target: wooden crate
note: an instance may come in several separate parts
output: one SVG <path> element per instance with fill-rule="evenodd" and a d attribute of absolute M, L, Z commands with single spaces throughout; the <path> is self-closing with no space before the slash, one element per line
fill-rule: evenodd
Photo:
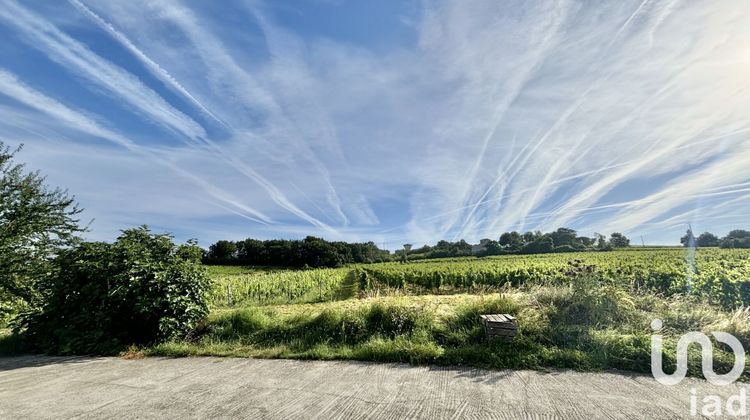
<path fill-rule="evenodd" d="M 487 315 L 480 315 L 480 319 L 483 325 L 486 336 L 488 340 L 496 339 L 510 343 L 517 334 L 517 322 L 516 318 L 508 314 L 489 314 Z"/>

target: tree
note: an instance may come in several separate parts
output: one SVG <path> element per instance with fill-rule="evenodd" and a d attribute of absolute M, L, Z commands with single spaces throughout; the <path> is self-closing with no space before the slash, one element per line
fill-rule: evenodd
<path fill-rule="evenodd" d="M 25 166 L 14 162 L 15 155 L 21 148 L 12 150 L 0 141 L 0 320 L 9 315 L 40 306 L 43 297 L 39 287 L 40 281 L 56 271 L 52 260 L 64 249 L 74 245 L 81 239 L 77 236 L 85 230 L 79 226 L 77 216 L 81 211 L 67 191 L 47 186 L 45 177 L 41 176 L 39 172 L 27 172 Z"/>
<path fill-rule="evenodd" d="M 511 232 L 506 232 L 501 235 L 498 242 L 501 247 L 511 250 L 516 250 L 520 249 L 523 245 L 524 241 L 521 235 L 516 230 Z"/>
<path fill-rule="evenodd" d="M 698 244 L 696 244 L 696 239 L 692 231 L 692 229 L 688 229 L 685 235 L 680 238 L 680 243 L 685 247 L 694 247 Z"/>
<path fill-rule="evenodd" d="M 497 255 L 501 254 L 503 249 L 498 242 L 499 241 L 490 240 L 488 241 L 487 241 L 485 246 L 486 248 L 484 252 L 485 255 Z"/>
<path fill-rule="evenodd" d="M 555 247 L 557 247 L 565 245 L 573 247 L 573 246 L 577 245 L 577 232 L 572 229 L 561 227 L 555 231 L 548 234 L 552 240 Z"/>
<path fill-rule="evenodd" d="M 592 238 L 583 236 L 579 236 L 577 239 L 583 248 L 589 248 L 594 246 L 595 244 L 595 238 Z"/>
<path fill-rule="evenodd" d="M 605 236 L 599 233 L 595 233 L 594 235 L 596 243 L 596 249 L 600 251 L 608 251 L 612 249 L 611 245 L 607 240 Z"/>
<path fill-rule="evenodd" d="M 210 246 L 206 258 L 207 262 L 217 264 L 227 264 L 236 262 L 238 255 L 237 244 L 231 241 L 224 240 L 220 240 Z"/>
<path fill-rule="evenodd" d="M 533 242 L 540 238 L 543 234 L 539 231 L 534 231 L 536 232 L 527 231 L 529 232 L 525 232 L 522 236 L 524 243 L 529 244 L 527 243 Z"/>
<path fill-rule="evenodd" d="M 546 235 L 542 235 L 535 240 L 524 245 L 521 250 L 521 253 L 528 254 L 548 253 L 553 252 L 554 246 L 552 239 Z"/>
<path fill-rule="evenodd" d="M 260 265 L 264 264 L 265 252 L 265 248 L 262 241 L 250 238 L 247 238 L 238 245 L 238 258 L 240 263 L 248 265 Z"/>
<path fill-rule="evenodd" d="M 614 248 L 624 248 L 630 246 L 630 240 L 621 233 L 615 232 L 610 235 L 610 239 L 609 241 L 610 245 Z"/>
<path fill-rule="evenodd" d="M 723 248 L 750 248 L 750 231 L 742 230 L 733 230 L 728 233 L 725 237 L 721 239 L 720 246 Z"/>
<path fill-rule="evenodd" d="M 211 285 L 208 275 L 190 250 L 174 244 L 171 236 L 153 234 L 144 226 L 140 228 L 125 230 L 115 243 L 87 242 L 61 252 L 55 262 L 61 267 L 56 276 L 49 277 L 45 284 L 47 299 L 39 312 L 22 314 L 16 333 L 24 331 L 23 337 L 32 350 L 55 353 L 113 353 L 131 344 L 146 345 L 165 340 L 183 337 L 195 328 L 208 312 L 206 295 Z"/>
<path fill-rule="evenodd" d="M 713 234 L 708 232 L 703 232 L 696 240 L 696 245 L 699 247 L 715 247 L 719 246 L 720 242 L 719 238 Z"/>

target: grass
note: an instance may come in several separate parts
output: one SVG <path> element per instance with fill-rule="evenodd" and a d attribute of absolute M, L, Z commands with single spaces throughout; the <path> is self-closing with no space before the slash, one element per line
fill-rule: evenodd
<path fill-rule="evenodd" d="M 406 296 L 385 296 L 320 303 L 251 307 L 216 310 L 194 335 L 186 340 L 174 341 L 135 351 L 140 354 L 178 357 L 207 355 L 274 358 L 339 359 L 522 369 L 565 368 L 590 371 L 613 369 L 650 373 L 650 320 L 661 317 L 665 324 L 665 370 L 674 369 L 674 346 L 679 335 L 692 330 L 707 331 L 720 327 L 733 332 L 745 343 L 750 344 L 750 330 L 747 325 L 748 311 L 729 312 L 685 298 L 664 299 L 650 294 L 629 294 L 584 282 L 578 287 L 532 287 L 503 293 Z M 519 334 L 512 343 L 486 342 L 478 317 L 485 313 L 512 313 L 519 319 Z M 729 371 L 734 357 L 722 349 L 714 349 L 714 360 L 716 372 Z M 691 348 L 689 374 L 701 376 L 701 359 L 697 348 Z"/>

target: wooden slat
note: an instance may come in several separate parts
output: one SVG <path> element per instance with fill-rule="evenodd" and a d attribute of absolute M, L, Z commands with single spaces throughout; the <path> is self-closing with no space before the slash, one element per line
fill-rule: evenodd
<path fill-rule="evenodd" d="M 512 322 L 516 320 L 514 316 L 507 314 L 486 314 L 484 315 L 480 315 L 480 319 L 489 322 L 497 323 Z"/>
<path fill-rule="evenodd" d="M 484 330 L 488 332 L 493 331 L 517 331 L 517 328 L 499 327 L 485 327 Z"/>
<path fill-rule="evenodd" d="M 496 327 L 517 328 L 517 324 L 513 322 L 485 322 L 484 325 L 487 326 Z"/>
<path fill-rule="evenodd" d="M 485 326 L 485 330 L 487 331 L 498 330 L 518 330 L 516 329 L 518 328 L 513 325 L 509 325 L 505 324 L 507 325 L 489 325 Z"/>
<path fill-rule="evenodd" d="M 518 335 L 518 331 L 514 330 L 498 330 L 496 331 L 487 331 L 487 336 L 503 335 L 507 336 L 514 337 Z"/>
<path fill-rule="evenodd" d="M 511 322 L 485 322 L 482 324 L 489 326 L 508 326 L 510 329 L 511 327 L 515 328 L 516 324 L 517 323 Z"/>

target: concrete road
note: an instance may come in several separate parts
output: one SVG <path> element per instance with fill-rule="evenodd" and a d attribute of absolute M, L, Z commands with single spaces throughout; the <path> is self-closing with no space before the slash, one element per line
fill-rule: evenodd
<path fill-rule="evenodd" d="M 649 376 L 600 373 L 513 371 L 494 371 L 458 368 L 416 367 L 400 364 L 218 358 L 201 358 L 124 360 L 119 358 L 59 358 L 35 357 L 0 358 L 0 419 L 53 418 L 264 418 L 282 419 L 303 418 L 421 418 L 430 419 L 453 418 L 619 418 L 690 418 L 691 389 L 696 388 L 700 401 L 706 393 L 720 395 L 723 401 L 732 394 L 737 394 L 742 386 L 715 387 L 703 381 L 688 379 L 673 387 L 660 385 Z"/>

